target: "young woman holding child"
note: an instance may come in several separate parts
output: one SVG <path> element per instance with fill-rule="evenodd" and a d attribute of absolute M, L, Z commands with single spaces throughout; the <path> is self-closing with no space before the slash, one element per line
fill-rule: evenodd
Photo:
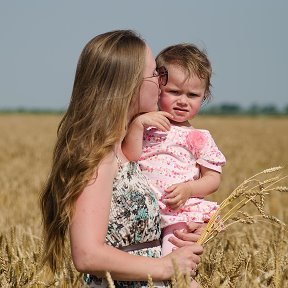
<path fill-rule="evenodd" d="M 137 163 L 129 161 L 122 151 L 121 145 L 132 119 L 140 113 L 156 111 L 160 91 L 159 84 L 164 84 L 167 73 L 164 68 L 156 70 L 156 64 L 150 49 L 135 32 L 128 30 L 117 30 L 98 35 L 86 44 L 80 56 L 76 72 L 70 104 L 58 128 L 58 136 L 54 152 L 52 167 L 46 186 L 41 196 L 41 205 L 43 218 L 45 251 L 44 262 L 47 261 L 54 272 L 60 266 L 65 256 L 65 242 L 68 234 L 70 241 L 72 257 L 76 269 L 86 275 L 85 282 L 90 287 L 107 287 L 104 271 L 109 271 L 117 287 L 147 287 L 147 274 L 151 275 L 157 287 L 168 287 L 164 280 L 169 280 L 174 272 L 172 259 L 175 260 L 180 270 L 184 272 L 191 271 L 192 276 L 203 252 L 203 248 L 193 242 L 197 240 L 196 226 L 191 223 L 187 226 L 187 232 L 177 231 L 171 241 L 180 247 L 165 257 L 161 257 L 160 235 L 160 216 L 158 202 L 146 179 L 141 172 Z"/>

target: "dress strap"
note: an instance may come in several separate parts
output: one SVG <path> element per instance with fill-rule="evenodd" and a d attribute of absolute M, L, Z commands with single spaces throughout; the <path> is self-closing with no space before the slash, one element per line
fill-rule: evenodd
<path fill-rule="evenodd" d="M 123 162 L 122 161 L 116 153 L 115 154 L 116 160 L 119 168 L 121 168 L 123 166 Z"/>

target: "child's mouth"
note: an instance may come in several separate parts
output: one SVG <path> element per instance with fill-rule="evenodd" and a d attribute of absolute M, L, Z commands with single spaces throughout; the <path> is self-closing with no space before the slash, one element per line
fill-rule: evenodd
<path fill-rule="evenodd" d="M 188 110 L 187 109 L 177 108 L 173 108 L 173 110 L 181 112 L 188 112 Z"/>

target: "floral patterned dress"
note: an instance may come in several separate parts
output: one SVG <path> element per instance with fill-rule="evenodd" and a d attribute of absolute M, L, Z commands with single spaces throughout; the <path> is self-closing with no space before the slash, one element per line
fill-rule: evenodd
<path fill-rule="evenodd" d="M 200 129 L 195 129 L 191 127 L 187 127 L 171 125 L 170 131 L 166 132 L 160 131 L 152 126 L 145 130 L 143 140 L 143 149 L 141 157 L 138 163 L 144 175 L 148 178 L 151 185 L 159 200 L 161 216 L 161 229 L 170 225 L 181 222 L 197 222 L 199 223 L 208 222 L 212 215 L 218 207 L 217 203 L 197 198 L 191 198 L 186 201 L 185 205 L 176 211 L 171 209 L 162 201 L 165 196 L 165 189 L 174 184 L 199 179 L 200 175 L 200 165 L 220 173 L 222 172 L 222 166 L 226 163 L 226 159 L 216 145 L 211 135 L 208 130 Z"/>
<path fill-rule="evenodd" d="M 154 193 L 148 183 L 146 178 L 141 172 L 137 163 L 133 162 L 122 163 L 117 158 L 119 166 L 118 172 L 113 182 L 113 188 L 111 205 L 108 228 L 106 239 L 106 243 L 116 248 L 160 239 L 161 232 L 160 227 L 160 214 L 157 199 Z M 152 248 L 146 248 L 129 252 L 131 254 L 157 258 L 161 257 L 161 246 L 157 246 Z M 90 275 L 84 275 L 85 284 L 89 287 L 108 287 L 107 280 Z M 146 281 L 130 282 L 132 281 L 113 281 L 116 288 L 129 287 L 133 288 L 144 287 L 148 285 Z M 155 283 L 155 287 L 170 287 L 161 282 Z"/>

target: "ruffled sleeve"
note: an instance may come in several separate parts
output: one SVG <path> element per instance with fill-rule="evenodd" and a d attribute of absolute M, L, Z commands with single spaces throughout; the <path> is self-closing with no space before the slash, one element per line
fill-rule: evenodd
<path fill-rule="evenodd" d="M 188 147 L 194 156 L 198 164 L 205 167 L 216 171 L 220 173 L 222 172 L 222 166 L 224 166 L 226 162 L 225 156 L 221 152 L 216 145 L 209 131 L 205 130 L 200 130 L 194 129 L 188 134 L 186 139 Z"/>

